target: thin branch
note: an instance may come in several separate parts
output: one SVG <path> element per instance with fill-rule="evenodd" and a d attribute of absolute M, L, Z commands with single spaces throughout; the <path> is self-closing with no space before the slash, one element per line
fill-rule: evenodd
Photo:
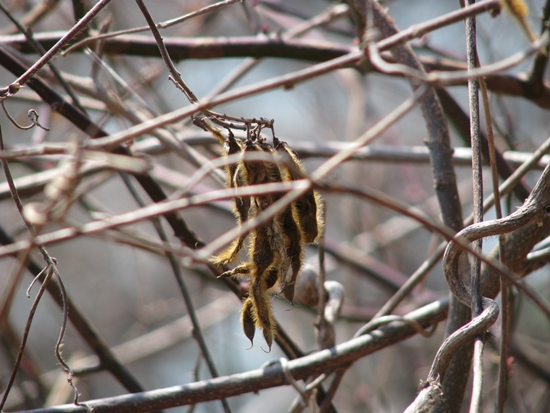
<path fill-rule="evenodd" d="M 365 255 L 360 249 L 347 245 L 343 245 L 328 237 L 325 239 L 325 248 L 328 253 L 334 256 L 337 260 L 342 261 L 365 274 L 370 279 L 386 290 L 392 293 L 396 291 L 407 282 L 407 276 L 381 261 L 369 255 Z"/>
<path fill-rule="evenodd" d="M 27 28 L 21 23 L 13 17 L 11 13 L 7 10 L 0 0 L 0 8 L 5 15 L 11 20 L 19 31 L 24 34 L 28 41 L 35 50 L 43 56 L 46 52 L 42 45 L 35 39 L 31 30 Z M 56 65 L 51 61 L 46 62 L 56 78 L 71 98 L 74 105 L 83 112 L 86 112 L 75 93 L 65 80 Z M 50 3 L 46 9 L 48 12 L 53 10 Z M 47 0 L 42 2 L 42 5 L 51 2 Z"/>
<path fill-rule="evenodd" d="M 33 78 L 33 82 L 30 83 L 30 87 L 34 90 L 47 102 L 58 110 L 58 112 L 91 137 L 96 138 L 103 136 L 107 136 L 107 133 L 71 104 L 63 99 L 62 97 L 39 78 Z M 176 236 L 187 245 L 196 246 L 202 245 L 202 242 L 181 217 L 173 213 L 168 213 L 165 218 L 173 229 Z M 160 202 L 166 199 L 166 195 L 160 185 L 147 174 L 135 174 L 136 179 L 154 202 Z M 25 71 L 26 66 L 20 62 L 12 55 L 0 46 L 0 62 L 9 70 L 16 75 Z M 117 147 L 114 152 L 124 154 L 130 154 L 129 149 L 122 147 Z M 225 280 L 225 282 L 236 291 L 236 286 L 232 284 L 230 280 Z"/>
<path fill-rule="evenodd" d="M 360 147 L 349 157 L 348 161 L 371 161 L 391 163 L 420 164 L 429 163 L 429 149 L 424 146 L 403 146 L 399 147 L 381 144 Z M 68 143 L 41 143 L 37 145 L 28 145 L 0 151 L 0 159 L 11 160 L 20 159 L 29 157 L 37 160 L 54 159 L 58 158 L 48 155 L 65 155 L 71 151 Z M 352 143 L 337 141 L 317 142 L 297 142 L 292 145 L 294 151 L 299 155 L 300 159 L 313 158 L 329 158 L 341 151 L 349 149 Z M 137 153 L 158 154 L 168 153 L 168 149 L 156 139 L 152 138 L 142 139 L 133 146 Z M 178 140 L 191 146 L 207 146 L 215 144 L 210 134 L 193 133 L 178 134 Z M 519 166 L 533 156 L 530 152 L 507 151 L 501 154 L 503 160 L 513 166 Z M 467 147 L 454 147 L 453 162 L 455 166 L 471 166 L 471 149 Z M 550 157 L 545 155 L 538 162 L 531 166 L 533 170 L 543 170 L 550 161 Z M 31 184 L 28 177 L 16 178 L 22 182 L 17 187 Z M 41 185 L 40 172 L 35 173 L 36 185 Z M 521 191 L 527 191 L 526 195 L 518 199 L 522 200 L 528 197 L 530 191 L 524 185 Z M 4 192 L 0 189 L 0 199 L 2 199 Z M 53 172 L 43 171 L 50 176 Z M 487 160 L 483 165 L 491 165 Z M 512 173 L 508 174 L 502 178 L 506 179 Z M 97 172 L 99 168 L 90 168 Z M 127 168 L 125 172 L 131 172 Z M 138 165 L 138 160 L 134 159 Z"/>
<path fill-rule="evenodd" d="M 98 413 L 127 413 L 129 408 L 135 413 L 186 405 L 234 396 L 273 387 L 287 385 L 287 380 L 281 367 L 279 363 L 268 367 L 234 375 L 146 392 L 135 395 L 126 395 L 90 401 L 86 402 L 86 407 L 70 406 L 56 407 L 32 410 L 24 413 L 88 413 L 88 408 Z M 317 376 L 326 371 L 352 362 L 409 337 L 416 333 L 415 328 L 403 323 L 392 323 L 377 330 L 375 334 L 369 334 L 350 340 L 331 349 L 323 350 L 296 360 L 288 361 L 288 370 L 295 380 L 301 380 L 309 376 Z M 438 322 L 445 316 L 445 300 L 432 303 L 408 314 L 407 317 L 416 321 L 425 328 Z"/>
<path fill-rule="evenodd" d="M 380 72 L 393 75 L 397 75 L 409 78 L 416 79 L 425 83 L 441 85 L 450 85 L 470 80 L 471 79 L 483 77 L 514 67 L 518 65 L 537 52 L 546 48 L 550 41 L 550 35 L 545 31 L 541 36 L 532 43 L 529 48 L 514 54 L 497 62 L 481 67 L 464 72 L 460 71 L 450 72 L 445 72 L 433 71 L 426 73 L 422 70 L 416 68 L 412 68 L 405 64 L 393 63 L 387 63 L 381 56 L 375 42 L 371 41 L 368 45 L 368 53 L 370 61 Z"/>
<path fill-rule="evenodd" d="M 532 223 L 541 226 L 550 220 L 550 181 L 548 177 L 550 173 L 550 166 L 545 169 L 538 181 L 530 196 L 521 207 L 505 218 L 475 223 L 465 228 L 457 234 L 455 239 L 464 239 L 471 242 L 484 237 L 512 233 Z M 458 272 L 458 259 L 462 250 L 462 246 L 458 246 L 454 240 L 447 248 L 444 257 L 444 272 L 448 283 L 454 295 L 465 305 L 471 304 L 471 290 L 464 283 Z M 541 310 L 550 318 L 550 309 L 534 295 L 530 296 Z"/>
<path fill-rule="evenodd" d="M 19 368 L 30 330 L 31 325 L 39 302 L 44 292 L 49 281 L 54 273 L 52 268 L 46 268 L 44 280 L 36 296 L 31 308 L 24 330 L 23 335 L 17 356 L 9 379 L 0 402 L 0 409 L 3 409 L 15 379 L 16 374 Z"/>
<path fill-rule="evenodd" d="M 470 136 L 469 132 L 470 118 L 457 102 L 445 88 L 437 88 L 437 93 L 448 118 L 458 130 L 459 133 L 466 144 L 470 144 Z M 507 179 L 513 172 L 513 168 L 510 165 L 506 155 L 501 153 L 495 149 L 496 163 L 499 174 L 503 179 Z M 481 147 L 485 161 L 491 157 L 491 152 L 489 149 L 489 139 L 483 131 L 479 129 L 479 134 L 482 146 Z M 528 197 L 530 190 L 523 182 L 519 182 L 517 186 L 513 189 L 517 198 L 522 201 Z M 460 164 L 455 161 L 455 165 Z M 489 128 L 489 122 L 486 127 Z"/>
<path fill-rule="evenodd" d="M 111 1 L 109 0 L 99 0 L 82 19 L 78 22 L 50 49 L 22 75 L 8 86 L 0 89 L 0 97 L 4 98 L 16 94 L 19 90 L 24 85 L 46 64 L 70 41 L 89 24 L 94 17 Z"/>
<path fill-rule="evenodd" d="M 36 3 L 26 14 L 22 16 L 20 20 L 22 25 L 29 27 L 31 27 L 46 17 L 55 9 L 59 2 L 59 0 L 42 0 Z M 14 26 L 6 28 L 2 30 L 2 34 L 13 33 L 19 29 L 18 24 L 14 22 Z"/>
<path fill-rule="evenodd" d="M 324 163 L 311 174 L 311 180 L 318 181 L 324 178 L 338 166 L 343 162 L 350 158 L 355 151 L 360 148 L 367 145 L 380 135 L 417 105 L 427 91 L 427 88 L 418 88 L 411 97 L 406 100 L 372 127 L 355 140 L 349 147 L 344 150 L 340 151 Z"/>
<path fill-rule="evenodd" d="M 483 180 L 481 164 L 481 144 L 479 134 L 480 125 L 479 122 L 479 84 L 478 80 L 473 78 L 468 80 L 468 87 L 470 118 L 470 135 L 472 150 L 472 162 L 473 176 L 472 174 L 474 197 L 474 223 L 483 222 Z M 466 20 L 466 37 L 468 72 L 472 71 L 479 66 L 477 61 L 476 28 L 476 22 L 475 17 L 468 17 Z M 475 318 L 481 311 L 481 298 L 479 291 L 480 261 L 474 258 L 471 279 L 473 299 L 472 305 L 473 315 Z M 481 239 L 475 242 L 475 247 L 480 253 L 482 249 Z M 475 0 L 467 0 L 468 7 L 475 3 Z"/>
<path fill-rule="evenodd" d="M 508 359 L 511 323 L 511 309 L 508 282 L 503 278 L 501 278 L 501 333 L 500 348 L 499 373 L 496 409 L 497 413 L 503 412 L 506 393 L 508 370 Z M 491 166 L 491 172 L 493 191 L 495 202 L 495 208 L 496 218 L 499 219 L 503 217 L 501 206 L 501 198 L 499 189 L 498 180 L 496 156 L 489 98 L 485 80 L 481 78 L 480 85 L 482 94 L 485 116 L 487 132 L 489 154 Z M 499 235 L 499 254 L 501 262 L 506 263 L 505 248 L 505 235 Z"/>
<path fill-rule="evenodd" d="M 377 319 L 386 316 L 392 312 L 399 304 L 403 300 L 410 294 L 416 285 L 423 280 L 425 276 L 429 273 L 442 258 L 447 242 L 442 242 L 426 261 L 424 261 L 421 265 L 408 279 L 399 289 L 378 311 L 369 323 L 366 324 L 357 331 L 354 336 L 358 336 L 372 330 L 373 326 Z"/>
<path fill-rule="evenodd" d="M 179 263 L 174 255 L 170 252 L 165 252 L 183 297 L 193 328 L 193 335 L 197 342 L 213 378 L 219 377 L 218 372 L 206 343 L 202 330 L 195 311 L 193 302 L 183 277 Z M 121 174 L 122 178 L 133 197 L 140 207 L 144 207 L 145 204 L 137 192 L 126 174 Z M 168 243 L 168 238 L 158 218 L 154 217 L 151 221 L 159 237 L 163 243 Z M 230 413 L 231 410 L 226 399 L 221 399 L 223 408 L 226 413 Z"/>
<path fill-rule="evenodd" d="M 540 96 L 545 86 L 544 76 L 548 62 L 548 50 L 540 50 L 537 54 L 532 64 L 528 78 L 531 85 L 530 94 L 536 96 Z M 550 2 L 546 0 L 543 10 L 541 29 L 541 33 L 548 29 L 548 25 L 550 20 Z"/>
<path fill-rule="evenodd" d="M 149 31 L 150 29 L 150 25 L 140 27 L 101 34 L 92 36 L 82 40 L 72 45 L 63 52 L 64 55 L 78 49 L 88 46 L 93 47 L 94 43 L 108 39 L 114 38 L 123 35 Z M 180 17 L 156 24 L 155 27 L 159 29 L 164 29 L 183 22 L 189 19 L 200 15 L 209 13 L 228 5 L 238 2 L 242 2 L 244 0 L 224 0 L 217 3 L 212 4 L 190 13 L 188 13 Z"/>
<path fill-rule="evenodd" d="M 483 222 L 483 182 L 482 159 L 481 140 L 479 132 L 480 128 L 479 113 L 479 83 L 477 79 L 468 79 L 468 96 L 470 116 L 470 135 L 472 150 L 472 168 L 474 220 L 474 224 Z M 474 346 L 473 371 L 473 387 L 470 408 L 470 413 L 478 413 L 481 395 L 483 374 L 482 361 L 483 342 L 481 337 L 476 337 Z M 483 313 L 483 299 L 480 291 L 481 261 L 474 255 L 470 269 L 471 301 L 470 306 L 473 320 Z M 466 43 L 468 71 L 471 72 L 480 66 L 477 53 L 476 17 L 467 17 L 466 22 Z M 483 240 L 480 238 L 474 242 L 474 249 L 481 254 Z M 466 0 L 465 8 L 474 4 L 476 0 Z M 462 394 L 460 386 L 458 391 Z M 461 359 L 460 363 L 465 362 Z"/>
<path fill-rule="evenodd" d="M 171 57 L 176 61 L 191 58 L 242 57 L 298 57 L 302 59 L 311 60 L 316 51 L 306 46 L 294 52 L 284 45 L 299 47 L 309 42 L 293 41 L 276 36 L 272 36 L 265 39 L 255 37 L 187 39 L 168 37 L 164 40 Z M 379 50 L 386 50 L 415 38 L 419 38 L 432 31 L 461 21 L 466 17 L 500 9 L 499 0 L 485 0 L 466 10 L 457 10 L 423 23 L 412 26 L 383 41 L 379 46 Z M 97 40 L 101 39 L 105 41 L 105 53 L 127 54 L 154 57 L 158 56 L 157 44 L 154 39 L 141 36 L 120 35 L 119 33 L 113 32 L 94 38 Z M 0 42 L 9 44 L 13 42 L 13 46 L 26 53 L 30 51 L 23 37 L 13 36 L 0 36 Z M 52 47 L 64 33 L 53 32 L 48 34 L 36 34 L 37 40 L 44 43 L 46 49 Z M 78 43 L 70 47 L 65 53 L 86 46 L 89 40 L 85 39 L 82 44 Z M 341 46 L 338 56 L 327 57 L 320 60 L 327 60 L 341 55 L 349 52 L 349 47 Z M 144 26 L 133 30 L 143 31 L 149 30 L 150 26 Z M 324 45 L 329 46 L 326 42 L 313 42 L 312 45 L 320 46 Z M 262 45 L 269 44 L 272 54 L 268 54 L 268 49 Z M 113 35 L 118 37 L 109 40 Z M 342 52 L 346 48 L 348 52 Z"/>

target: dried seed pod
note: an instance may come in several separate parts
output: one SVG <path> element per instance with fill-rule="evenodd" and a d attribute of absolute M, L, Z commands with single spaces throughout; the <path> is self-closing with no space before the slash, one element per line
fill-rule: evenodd
<path fill-rule="evenodd" d="M 240 265 L 231 270 L 229 270 L 219 275 L 218 278 L 223 278 L 234 277 L 239 278 L 247 276 L 250 274 L 252 268 L 250 263 L 243 263 L 245 264 L 240 264 Z"/>
<path fill-rule="evenodd" d="M 270 301 L 267 292 L 276 282 L 278 278 L 278 270 L 273 266 L 268 272 L 265 281 L 265 285 L 255 284 L 252 288 L 258 289 L 258 291 L 252 290 L 252 296 L 247 298 L 244 302 L 241 311 L 241 322 L 243 330 L 252 345 L 255 334 L 255 327 L 262 328 L 264 337 L 270 349 L 272 345 L 272 341 L 275 335 L 275 323 L 272 314 Z M 260 298 L 258 302 L 258 294 Z"/>
<path fill-rule="evenodd" d="M 244 159 L 242 163 L 243 167 L 241 172 L 242 178 L 246 185 L 252 185 L 265 184 L 270 182 L 270 177 L 267 165 L 262 161 L 251 161 Z M 253 197 L 257 205 L 258 211 L 259 212 L 266 209 L 272 202 L 272 196 L 268 194 L 264 195 L 260 195 Z M 256 140 L 247 140 L 245 143 L 243 153 L 246 157 L 246 153 L 261 152 L 262 150 L 257 143 Z"/>
<path fill-rule="evenodd" d="M 272 266 L 268 272 L 267 274 L 266 281 L 266 287 L 268 290 L 275 286 L 275 285 L 279 279 L 280 275 L 279 276 L 280 271 L 278 267 L 276 266 Z"/>
<path fill-rule="evenodd" d="M 275 326 L 272 314 L 269 292 L 275 285 L 280 278 L 282 256 L 280 247 L 277 245 L 279 236 L 275 223 L 271 220 L 266 223 L 262 224 L 251 233 L 250 253 L 251 261 L 240 265 L 232 270 L 225 272 L 222 276 L 248 277 L 250 286 L 248 299 L 244 302 L 241 314 L 241 322 L 246 336 L 253 342 L 255 325 L 262 330 L 265 339 L 270 349 L 275 333 Z"/>
<path fill-rule="evenodd" d="M 235 260 L 249 233 L 248 261 L 222 274 L 221 277 L 247 277 L 249 284 L 249 296 L 243 303 L 241 314 L 242 327 L 246 336 L 253 342 L 256 327 L 260 328 L 270 349 L 276 333 L 269 294 L 276 286 L 280 285 L 283 296 L 292 302 L 294 297 L 295 283 L 303 261 L 303 246 L 316 240 L 323 228 L 320 197 L 315 191 L 309 190 L 301 197 L 276 213 L 274 217 L 263 222 L 248 233 L 243 234 L 213 260 L 215 264 L 226 265 Z M 226 165 L 226 186 L 234 188 L 276 182 L 286 182 L 303 178 L 305 171 L 297 156 L 286 144 L 274 138 L 275 149 L 259 133 L 260 127 L 249 128 L 247 141 L 237 141 L 231 133 L 225 138 L 218 129 L 210 125 L 204 125 L 224 146 L 224 156 L 240 153 L 244 155 L 238 164 Z M 235 197 L 234 212 L 239 227 L 247 220 L 257 216 L 280 199 L 283 194 L 270 193 L 248 197 Z M 259 152 L 271 155 L 273 159 L 247 160 L 246 155 L 253 152 Z M 284 158 L 285 164 L 281 164 L 275 156 L 276 153 Z"/>
<path fill-rule="evenodd" d="M 273 270 L 277 276 L 274 278 L 279 278 L 278 272 L 280 268 L 281 258 L 280 251 L 273 247 L 273 238 L 274 232 L 272 223 L 268 222 L 260 225 L 254 231 L 250 247 L 250 253 L 252 268 L 250 275 L 250 291 L 249 293 L 255 308 L 256 317 L 255 321 L 257 325 L 262 331 L 270 350 L 275 332 L 275 327 L 268 292 L 270 284 L 273 285 Z"/>
<path fill-rule="evenodd" d="M 251 299 L 247 298 L 244 302 L 241 312 L 241 322 L 243 330 L 246 336 L 250 341 L 252 346 L 255 333 L 255 321 L 256 317 L 255 312 L 254 305 Z"/>
<path fill-rule="evenodd" d="M 252 306 L 252 311 L 247 307 L 243 309 L 242 321 L 245 333 L 250 339 L 250 313 L 255 326 L 262 330 L 265 339 L 270 349 L 275 334 L 274 325 L 269 294 L 269 290 L 275 286 L 280 277 L 281 268 L 285 268 L 282 261 L 286 260 L 282 239 L 277 224 L 274 220 L 269 220 L 257 226 L 251 233 L 251 239 L 249 247 L 249 262 L 241 265 L 225 274 L 233 276 L 240 276 L 247 275 L 249 280 L 249 296 L 252 303 L 246 303 L 246 306 Z M 256 211 L 258 206 L 254 206 Z"/>
<path fill-rule="evenodd" d="M 303 257 L 302 240 L 302 234 L 295 216 L 292 205 L 288 205 L 281 210 L 275 217 L 282 239 L 284 254 L 287 258 L 283 260 L 281 271 L 280 270 L 282 294 L 288 301 L 292 302 L 294 295 L 294 284 L 298 274 L 302 266 Z M 269 177 L 271 182 L 283 182 L 283 174 L 279 166 L 276 162 L 266 162 Z M 274 150 L 272 146 L 260 141 L 257 145 L 260 149 L 267 153 L 273 154 Z M 273 194 L 272 197 L 273 202 L 281 198 L 281 194 Z M 290 266 L 291 272 L 288 271 Z"/>
<path fill-rule="evenodd" d="M 281 232 L 285 249 L 286 257 L 290 265 L 290 275 L 288 269 L 288 264 L 286 271 L 281 272 L 282 277 L 281 284 L 283 296 L 289 301 L 293 303 L 294 293 L 294 284 L 302 266 L 303 256 L 301 233 L 292 213 L 292 207 L 288 206 L 277 217 Z"/>
<path fill-rule="evenodd" d="M 301 230 L 303 243 L 306 244 L 314 243 L 323 229 L 323 220 L 321 204 L 321 198 L 317 191 L 310 189 L 304 195 L 293 202 L 293 209 Z M 303 178 L 306 174 L 304 167 L 301 164 L 295 152 L 289 147 L 287 143 L 276 139 L 275 144 L 276 151 L 282 158 L 285 164 L 281 169 L 284 171 L 283 176 L 285 180 L 289 181 Z"/>
<path fill-rule="evenodd" d="M 212 259 L 212 261 L 215 265 L 222 266 L 227 265 L 233 262 L 242 248 L 245 240 L 248 234 L 242 234 L 231 243 L 229 247 Z M 238 225 L 242 225 L 248 218 L 250 206 L 250 197 L 234 197 L 233 211 Z M 243 170 L 242 164 L 231 164 L 225 166 L 226 174 L 226 186 L 231 187 L 244 186 L 245 182 L 242 176 Z M 224 141 L 224 148 L 225 156 L 233 155 L 242 151 L 244 146 L 241 142 L 235 139 L 231 132 L 228 137 Z"/>

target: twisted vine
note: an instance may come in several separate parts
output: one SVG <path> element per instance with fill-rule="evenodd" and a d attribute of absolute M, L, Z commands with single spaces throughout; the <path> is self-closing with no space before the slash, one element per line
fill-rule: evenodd
<path fill-rule="evenodd" d="M 476 337 L 485 333 L 496 320 L 500 309 L 494 300 L 480 295 L 476 300 L 472 300 L 472 291 L 464 282 L 459 272 L 459 259 L 463 250 L 457 242 L 450 242 L 446 249 L 443 260 L 443 270 L 450 289 L 460 302 L 471 308 L 473 302 L 480 306 L 480 313 L 468 323 L 448 337 L 438 350 L 426 381 L 421 386 L 422 390 L 415 400 L 404 413 L 413 413 L 428 412 L 444 396 L 441 385 L 451 358 L 460 347 L 469 343 Z M 543 227 L 550 218 L 550 166 L 547 166 L 543 172 L 532 192 L 521 207 L 507 217 L 482 222 L 470 225 L 457 234 L 455 238 L 470 242 L 486 237 L 510 233 L 533 223 Z"/>

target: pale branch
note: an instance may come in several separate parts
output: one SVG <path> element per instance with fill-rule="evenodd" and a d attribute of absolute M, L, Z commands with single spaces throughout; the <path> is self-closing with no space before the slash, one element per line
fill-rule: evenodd
<path fill-rule="evenodd" d="M 59 39 L 55 43 L 53 46 L 49 47 L 47 52 L 13 82 L 7 87 L 0 89 L 0 95 L 4 98 L 15 94 L 45 65 L 66 45 L 88 25 L 92 20 L 111 0 L 101 0 L 93 6 L 80 21 L 79 21 L 67 32 Z"/>
<path fill-rule="evenodd" d="M 280 364 L 276 364 L 268 367 L 223 377 L 131 395 L 126 395 L 83 402 L 83 406 L 67 405 L 26 411 L 28 413 L 87 413 L 91 410 L 97 413 L 123 413 L 130 412 L 139 413 L 215 400 L 288 384 Z M 350 363 L 375 352 L 411 337 L 417 333 L 416 329 L 408 323 L 394 322 L 370 333 L 338 345 L 330 349 L 320 351 L 288 362 L 288 370 L 295 380 L 301 380 Z M 427 305 L 408 314 L 407 318 L 414 320 L 424 328 L 434 325 L 446 317 L 447 298 Z"/>

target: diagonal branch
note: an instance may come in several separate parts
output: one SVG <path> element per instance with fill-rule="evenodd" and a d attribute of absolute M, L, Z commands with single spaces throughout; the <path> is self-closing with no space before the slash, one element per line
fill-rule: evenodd
<path fill-rule="evenodd" d="M 24 413 L 87 413 L 91 410 L 97 413 L 142 413 L 154 410 L 193 404 L 200 402 L 215 400 L 288 384 L 282 366 L 278 363 L 272 366 L 224 377 L 140 393 L 136 395 L 126 395 L 90 401 L 81 406 L 67 405 L 28 411 Z M 363 336 L 356 338 L 327 350 L 323 350 L 288 362 L 288 370 L 295 380 L 300 380 L 310 376 L 316 376 L 324 372 L 352 362 L 415 335 L 418 331 L 408 323 L 394 322 Z M 436 324 L 445 318 L 447 299 L 430 304 L 410 313 L 406 317 L 415 321 L 425 328 Z"/>

